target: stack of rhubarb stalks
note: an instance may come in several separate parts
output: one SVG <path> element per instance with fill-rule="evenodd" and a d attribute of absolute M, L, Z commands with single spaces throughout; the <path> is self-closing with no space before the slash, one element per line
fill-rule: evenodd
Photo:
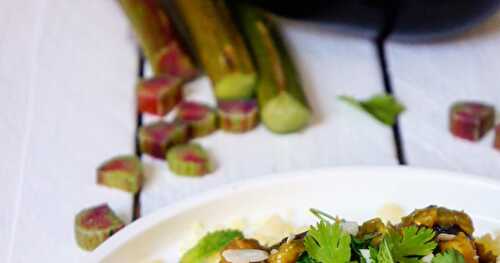
<path fill-rule="evenodd" d="M 165 160 L 171 171 L 177 175 L 200 176 L 213 172 L 214 166 L 205 149 L 200 145 L 189 141 L 199 137 L 207 136 L 219 129 L 231 133 L 244 133 L 253 130 L 260 121 L 272 132 L 281 134 L 301 131 L 309 124 L 311 112 L 293 63 L 282 40 L 277 26 L 268 14 L 246 5 L 227 2 L 223 0 L 177 0 L 167 7 L 159 0 L 118 0 L 128 18 L 144 55 L 153 70 L 154 77 L 138 81 L 136 92 L 138 111 L 159 117 L 157 121 L 139 128 L 138 137 L 140 151 L 154 158 Z M 78 245 L 85 250 L 93 250 L 111 235 L 122 228 L 124 224 L 106 204 L 84 209 L 75 217 L 75 234 Z M 137 156 L 117 156 L 107 161 L 97 169 L 97 184 L 136 194 L 141 189 L 144 179 L 142 162 Z M 184 100 L 183 85 L 199 76 L 203 71 L 210 79 L 217 103 L 215 108 L 196 101 Z M 165 121 L 163 117 L 169 114 L 175 114 L 174 121 Z M 180 25 L 186 37 L 181 39 L 180 30 L 174 25 Z M 173 13 L 179 18 L 176 22 L 170 17 Z"/>
<path fill-rule="evenodd" d="M 203 175 L 211 172 L 213 167 L 204 149 L 198 144 L 188 144 L 192 139 L 210 135 L 219 128 L 226 132 L 235 133 L 244 133 L 256 128 L 260 119 L 270 131 L 277 133 L 288 133 L 300 131 L 308 125 L 311 116 L 311 112 L 293 65 L 275 24 L 270 16 L 259 10 L 242 4 L 230 4 L 223 0 L 177 0 L 167 7 L 161 0 L 120 0 L 121 5 L 130 21 L 144 54 L 154 73 L 154 77 L 141 80 L 137 86 L 137 103 L 139 112 L 161 117 L 158 121 L 140 128 L 138 139 L 141 152 L 159 159 L 166 159 L 169 167 L 175 173 L 181 175 Z M 216 109 L 200 102 L 184 100 L 183 86 L 204 71 L 211 81 L 217 104 Z M 162 117 L 173 112 L 176 116 L 174 121 L 165 122 Z M 177 23 L 185 34 L 180 34 L 170 14 L 177 14 Z M 182 152 L 175 148 L 182 145 Z M 187 43 L 191 48 L 187 48 L 183 43 Z M 181 40 L 181 35 L 187 36 Z"/>

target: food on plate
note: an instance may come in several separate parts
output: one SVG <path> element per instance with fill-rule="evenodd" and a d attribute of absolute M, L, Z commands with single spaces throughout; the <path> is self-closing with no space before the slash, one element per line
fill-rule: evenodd
<path fill-rule="evenodd" d="M 283 237 L 292 234 L 302 233 L 305 229 L 298 229 L 292 224 L 282 217 L 277 215 L 273 215 L 257 225 L 255 230 L 251 237 L 258 240 L 262 245 L 267 246 L 271 246 L 279 242 Z"/>
<path fill-rule="evenodd" d="M 243 238 L 243 234 L 239 231 L 235 230 L 220 230 L 222 231 L 217 231 L 206 234 L 203 238 L 198 241 L 196 245 L 186 252 L 181 258 L 180 263 L 208 262 L 211 259 L 217 257 L 217 254 L 234 240 Z"/>
<path fill-rule="evenodd" d="M 220 101 L 218 104 L 218 112 L 220 121 L 220 125 L 221 129 L 227 132 L 234 133 L 243 133 L 251 130 L 257 126 L 258 122 L 258 108 L 256 100 L 252 99 L 242 100 Z"/>
<path fill-rule="evenodd" d="M 234 99 L 243 99 L 252 97 L 254 95 L 256 75 L 250 54 L 243 40 L 234 23 L 231 15 L 226 5 L 225 0 L 177 0 L 175 2 L 188 31 L 204 70 L 212 81 L 215 95 L 219 100 Z"/>
<path fill-rule="evenodd" d="M 98 206 L 85 209 L 78 213 L 75 218 L 74 228 L 76 241 L 79 246 L 80 247 L 85 250 L 92 251 L 108 238 L 115 233 L 124 227 L 125 225 L 121 219 L 115 214 L 107 204 L 103 204 Z"/>
<path fill-rule="evenodd" d="M 245 5 L 239 5 L 235 7 L 237 11 L 239 22 L 255 59 L 259 76 L 257 84 L 257 94 L 262 122 L 272 131 L 278 133 L 288 133 L 297 131 L 306 127 L 310 121 L 311 117 L 311 111 L 293 62 L 285 46 L 276 26 L 268 15 L 258 10 Z"/>
<path fill-rule="evenodd" d="M 495 258 L 500 261 L 500 257 L 496 256 L 500 255 L 500 233 L 497 233 L 497 235 L 495 239 L 492 235 L 493 234 L 486 234 L 481 237 L 478 239 L 476 239 L 476 245 L 480 258 L 484 258 L 489 259 L 484 261 L 485 262 L 494 262 Z"/>
<path fill-rule="evenodd" d="M 387 203 L 380 207 L 377 211 L 377 215 L 381 220 L 385 222 L 389 222 L 393 224 L 397 224 L 401 222 L 401 218 L 404 216 L 405 212 L 403 208 L 398 204 L 394 203 Z"/>
<path fill-rule="evenodd" d="M 291 240 L 296 237 L 289 237 L 285 242 L 279 245 L 278 249 L 273 251 L 269 257 L 267 262 L 296 262 L 299 257 L 304 253 L 305 249 L 305 243 L 300 240 Z"/>
<path fill-rule="evenodd" d="M 417 209 L 407 216 L 402 218 L 402 226 L 408 226 L 412 225 L 423 226 L 434 229 L 439 234 L 443 233 L 448 234 L 455 234 L 462 231 L 468 235 L 472 235 L 474 228 L 471 218 L 463 211 L 456 211 L 441 207 L 432 206 L 422 209 Z"/>
<path fill-rule="evenodd" d="M 500 124 L 498 124 L 495 128 L 495 140 L 494 145 L 495 149 L 500 150 Z"/>
<path fill-rule="evenodd" d="M 399 224 L 385 223 L 379 218 L 371 219 L 359 225 L 355 222 L 347 221 L 339 217 L 334 217 L 315 209 L 310 210 L 318 218 L 318 222 L 308 228 L 304 233 L 287 235 L 280 241 L 272 245 L 264 245 L 255 239 L 238 237 L 229 242 L 225 239 L 226 245 L 217 252 L 218 258 L 211 256 L 210 260 L 198 261 L 181 261 L 182 263 L 203 262 L 235 263 L 240 262 L 289 263 L 349 263 L 353 262 L 368 263 L 481 263 L 497 263 L 500 259 L 499 255 L 500 247 L 500 238 L 496 242 L 490 235 L 476 240 L 473 235 L 474 229 L 471 218 L 464 212 L 436 206 L 431 206 L 417 210 L 402 218 Z M 190 250 L 186 254 L 200 246 L 199 244 Z"/>
<path fill-rule="evenodd" d="M 475 102 L 458 102 L 453 105 L 450 111 L 450 130 L 453 135 L 460 138 L 472 141 L 479 141 L 494 125 L 495 115 L 495 111 L 494 107 L 486 104 Z"/>
<path fill-rule="evenodd" d="M 178 105 L 177 120 L 183 123 L 187 124 L 189 132 L 190 138 L 195 138 L 205 136 L 210 134 L 217 130 L 217 115 L 214 109 L 213 109 L 207 105 L 201 103 L 190 101 L 184 101 Z"/>
<path fill-rule="evenodd" d="M 171 171 L 178 175 L 195 176 L 201 176 L 210 173 L 214 170 L 214 166 L 212 161 L 210 159 L 208 154 L 204 148 L 198 144 L 192 143 L 188 144 L 183 144 L 175 146 L 168 150 L 166 158 L 169 167 Z"/>
<path fill-rule="evenodd" d="M 146 57 L 149 61 L 156 75 L 161 75 L 165 74 L 182 78 L 184 80 L 191 79 L 197 74 L 197 70 L 190 57 L 181 46 L 181 42 L 172 22 L 160 0 L 119 0 L 121 6 L 131 23 L 132 27 Z"/>
<path fill-rule="evenodd" d="M 143 181 L 143 167 L 140 159 L 135 156 L 125 155 L 127 156 L 118 156 L 104 162 L 97 170 L 97 182 L 98 184 L 132 193 L 137 193 L 141 189 Z"/>
<path fill-rule="evenodd" d="M 358 100 L 353 97 L 349 96 L 340 96 L 339 99 L 348 103 L 364 111 L 382 123 L 386 125 L 391 126 L 395 124 L 399 115 L 405 110 L 404 106 L 396 100 L 396 98 L 391 95 L 385 94 L 375 95 L 370 98 L 366 100 Z"/>
<path fill-rule="evenodd" d="M 160 116 L 164 116 L 174 108 L 182 99 L 181 79 L 180 78 L 163 75 L 154 78 L 142 80 L 137 84 L 137 92 L 138 110 L 142 113 L 147 113 Z"/>
<path fill-rule="evenodd" d="M 138 135 L 139 145 L 141 152 L 159 159 L 164 159 L 167 151 L 173 145 L 187 142 L 188 138 L 188 130 L 185 124 L 177 122 L 172 122 L 158 121 L 140 128 Z"/>

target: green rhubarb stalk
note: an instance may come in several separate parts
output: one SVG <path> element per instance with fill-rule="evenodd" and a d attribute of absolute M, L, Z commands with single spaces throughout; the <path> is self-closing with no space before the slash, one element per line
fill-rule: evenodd
<path fill-rule="evenodd" d="M 257 9 L 242 4 L 235 7 L 238 15 L 240 24 L 255 58 L 257 65 L 259 77 L 257 85 L 257 95 L 261 112 L 261 121 L 272 131 L 278 133 L 289 133 L 301 130 L 307 126 L 311 118 L 311 111 L 292 61 L 273 21 L 264 13 Z"/>
<path fill-rule="evenodd" d="M 255 88 L 256 76 L 251 57 L 242 37 L 238 31 L 234 23 L 224 0 L 177 0 L 176 4 L 180 14 L 185 23 L 201 62 L 207 74 L 212 81 L 216 97 L 220 100 L 251 98 L 254 94 Z"/>
<path fill-rule="evenodd" d="M 180 40 L 172 22 L 163 7 L 160 0 L 119 0 L 123 10 L 129 19 L 138 40 L 146 57 L 151 65 L 155 74 L 167 74 L 189 79 L 196 75 L 197 70 L 190 57 L 181 46 Z"/>

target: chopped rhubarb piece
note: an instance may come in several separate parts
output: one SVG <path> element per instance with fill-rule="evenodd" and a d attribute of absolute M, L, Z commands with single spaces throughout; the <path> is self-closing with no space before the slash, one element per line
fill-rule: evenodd
<path fill-rule="evenodd" d="M 482 138 L 494 125 L 495 111 L 492 106 L 474 102 L 460 102 L 453 105 L 450 112 L 450 130 L 453 135 L 460 138 L 472 141 L 476 141 Z"/>
<path fill-rule="evenodd" d="M 500 124 L 498 124 L 495 129 L 495 141 L 494 145 L 495 149 L 500 150 Z"/>
<path fill-rule="evenodd" d="M 182 102 L 179 106 L 177 115 L 177 119 L 181 122 L 186 123 L 188 126 L 189 132 L 191 137 L 195 138 L 204 136 L 213 133 L 217 128 L 217 116 L 214 110 L 210 107 L 206 105 L 200 103 L 194 102 Z"/>
<path fill-rule="evenodd" d="M 139 131 L 139 138 L 140 150 L 144 153 L 159 159 L 165 159 L 166 151 L 173 145 L 187 142 L 188 138 L 188 132 L 187 127 L 184 123 L 174 122 L 170 123 L 162 121 L 159 121 L 152 124 L 145 126 L 141 127 Z"/>
<path fill-rule="evenodd" d="M 220 121 L 220 125 L 222 130 L 229 132 L 236 133 L 242 133 L 251 130 L 257 126 L 258 122 L 258 108 L 256 100 L 237 100 L 233 101 L 223 101 L 219 102 L 218 106 L 218 110 Z"/>
<path fill-rule="evenodd" d="M 190 57 L 186 56 L 184 52 L 176 41 L 163 48 L 156 53 L 154 59 L 154 68 L 156 68 L 157 72 L 173 76 L 180 76 L 185 77 L 182 79 L 188 80 L 193 78 L 198 74 L 198 70 L 194 67 Z"/>
<path fill-rule="evenodd" d="M 78 213 L 75 218 L 75 235 L 77 243 L 81 248 L 88 251 L 92 251 L 112 235 L 124 227 L 125 225 L 121 219 L 111 210 L 107 204 L 103 204 L 98 206 L 86 209 Z"/>
<path fill-rule="evenodd" d="M 107 161 L 100 166 L 97 171 L 97 183 L 102 185 L 132 193 L 137 193 L 141 188 L 143 181 L 143 167 L 141 161 L 135 156 L 119 156 Z"/>
<path fill-rule="evenodd" d="M 179 175 L 194 176 L 201 176 L 209 173 L 213 171 L 213 164 L 209 158 L 208 153 L 200 145 L 196 144 L 187 144 L 185 145 L 178 145 L 170 149 L 167 154 L 167 161 L 170 168 L 173 172 Z"/>
<path fill-rule="evenodd" d="M 140 81 L 137 88 L 138 104 L 139 111 L 143 113 L 148 113 L 156 115 L 163 116 L 166 114 L 176 105 L 182 100 L 181 81 L 179 78 L 166 76 L 160 76 L 154 78 Z"/>

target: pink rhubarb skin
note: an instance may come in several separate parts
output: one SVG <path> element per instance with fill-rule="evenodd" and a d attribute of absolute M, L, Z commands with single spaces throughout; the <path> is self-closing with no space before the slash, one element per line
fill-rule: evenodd
<path fill-rule="evenodd" d="M 181 81 L 178 77 L 159 76 L 154 78 L 141 81 L 138 85 L 137 91 L 138 101 L 138 108 L 141 113 L 147 113 L 160 116 L 164 116 L 174 108 L 182 99 Z"/>
<path fill-rule="evenodd" d="M 495 141 L 494 145 L 495 149 L 496 149 L 500 151 L 500 124 L 498 124 L 495 129 Z"/>
<path fill-rule="evenodd" d="M 118 0 L 129 19 L 139 42 L 147 59 L 151 64 L 156 75 L 162 75 L 164 74 L 179 77 L 185 80 L 191 79 L 197 75 L 198 71 L 191 58 L 181 45 L 179 35 L 176 31 L 170 18 L 167 14 L 160 0 Z"/>
<path fill-rule="evenodd" d="M 238 101 L 223 101 L 219 103 L 219 108 L 225 112 L 238 114 L 239 113 L 243 114 L 247 114 L 251 112 L 252 111 L 256 110 L 257 106 L 257 102 L 254 100 L 240 100 Z"/>
<path fill-rule="evenodd" d="M 92 251 L 103 242 L 112 235 L 122 229 L 125 225 L 121 219 L 117 217 L 107 204 L 103 204 L 98 206 L 86 209 L 80 212 L 75 219 L 75 237 L 78 245 L 85 250 Z"/>
<path fill-rule="evenodd" d="M 476 141 L 480 139 L 493 127 L 495 115 L 495 109 L 491 106 L 474 102 L 460 102 L 453 105 L 450 112 L 450 130 L 453 135 L 457 137 L 471 141 Z"/>
<path fill-rule="evenodd" d="M 185 102 L 187 101 L 183 102 L 179 105 L 179 114 L 178 112 L 179 118 L 183 121 L 189 122 L 192 121 L 197 121 L 201 120 L 210 112 L 210 108 L 209 107 L 202 104 L 197 103 L 193 102 Z"/>
<path fill-rule="evenodd" d="M 240 133 L 248 131 L 256 127 L 258 123 L 258 106 L 256 100 L 239 100 L 235 101 L 220 101 L 218 107 L 219 111 L 220 123 L 222 129 L 226 131 L 236 133 Z"/>
<path fill-rule="evenodd" d="M 213 133 L 217 128 L 217 118 L 215 113 L 213 109 L 206 105 L 200 103 L 184 101 L 179 104 L 177 118 L 179 121 L 187 124 L 189 129 L 190 136 L 194 138 L 203 136 Z"/>
<path fill-rule="evenodd" d="M 178 122 L 169 123 L 162 121 L 161 121 L 142 127 L 139 132 L 139 138 L 140 148 L 142 152 L 159 159 L 164 159 L 166 152 L 170 146 L 177 144 L 186 142 L 188 139 L 188 131 L 186 125 Z"/>

